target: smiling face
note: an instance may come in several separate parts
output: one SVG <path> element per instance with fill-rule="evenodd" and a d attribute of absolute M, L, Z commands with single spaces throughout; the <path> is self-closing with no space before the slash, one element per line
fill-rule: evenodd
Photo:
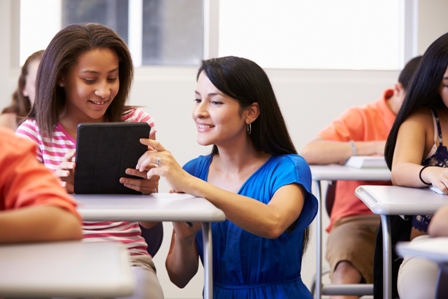
<path fill-rule="evenodd" d="M 76 63 L 61 80 L 60 84 L 64 86 L 66 97 L 66 104 L 64 113 L 64 117 L 76 123 L 85 122 L 99 122 L 104 121 L 104 116 L 107 109 L 119 91 L 119 60 L 117 54 L 109 49 L 94 49 L 80 55 Z"/>
<path fill-rule="evenodd" d="M 242 110 L 239 102 L 223 93 L 215 87 L 203 71 L 199 76 L 195 93 L 195 103 L 192 115 L 193 119 L 196 123 L 198 133 L 197 142 L 202 145 L 210 145 L 215 144 L 218 146 L 223 146 L 227 145 L 231 146 L 238 140 L 247 138 L 246 125 L 246 120 L 249 121 L 248 116 L 248 110 Z"/>

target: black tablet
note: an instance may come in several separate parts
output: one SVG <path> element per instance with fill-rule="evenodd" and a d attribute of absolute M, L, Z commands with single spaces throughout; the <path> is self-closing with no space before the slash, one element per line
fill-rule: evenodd
<path fill-rule="evenodd" d="M 81 194 L 130 194 L 134 193 L 138 194 L 140 193 L 128 188 L 119 182 L 120 177 L 133 177 L 124 173 L 127 168 L 135 168 L 139 159 L 148 148 L 139 142 L 139 138 L 149 138 L 150 130 L 149 124 L 141 122 L 136 123 L 128 122 L 107 122 L 105 123 L 82 123 L 78 125 L 77 132 L 77 136 L 76 155 L 75 159 L 76 165 L 74 176 L 74 193 Z"/>

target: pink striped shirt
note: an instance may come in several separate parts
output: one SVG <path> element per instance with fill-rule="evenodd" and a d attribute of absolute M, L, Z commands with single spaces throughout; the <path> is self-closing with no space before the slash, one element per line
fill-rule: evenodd
<path fill-rule="evenodd" d="M 19 126 L 16 131 L 16 135 L 31 139 L 38 145 L 37 150 L 37 159 L 45 164 L 45 166 L 54 172 L 63 160 L 65 155 L 68 151 L 76 149 L 76 140 L 59 124 L 56 126 L 51 139 L 46 136 L 41 135 L 36 121 L 32 119 L 28 119 Z M 105 241 L 118 241 L 126 245 L 132 256 L 143 255 L 148 255 L 146 242 L 141 235 L 141 231 L 137 222 L 113 222 L 109 221 L 93 222 L 88 222 L 84 221 L 83 226 L 84 240 L 90 242 Z M 126 122 L 147 122 L 151 127 L 151 137 L 156 133 L 153 120 L 147 113 L 137 107 L 123 113 L 122 120 Z"/>

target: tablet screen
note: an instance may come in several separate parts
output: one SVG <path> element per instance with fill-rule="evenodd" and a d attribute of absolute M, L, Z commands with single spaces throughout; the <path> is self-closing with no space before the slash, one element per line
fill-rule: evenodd
<path fill-rule="evenodd" d="M 131 177 L 124 172 L 128 168 L 135 168 L 139 159 L 148 148 L 139 142 L 139 138 L 149 138 L 150 130 L 149 123 L 115 122 L 108 123 L 82 123 L 78 125 L 77 134 L 76 156 L 75 158 L 76 166 L 74 176 L 74 193 L 81 194 L 138 194 L 140 193 L 128 188 L 119 182 L 120 177 Z"/>

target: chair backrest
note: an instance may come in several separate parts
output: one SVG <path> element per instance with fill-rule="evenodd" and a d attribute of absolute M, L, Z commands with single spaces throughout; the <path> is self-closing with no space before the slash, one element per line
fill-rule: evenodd
<path fill-rule="evenodd" d="M 145 228 L 140 225 L 141 230 L 143 238 L 144 238 L 148 246 L 147 249 L 148 253 L 153 257 L 154 257 L 160 248 L 161 244 L 162 244 L 164 231 L 163 228 L 163 224 L 164 223 L 160 222 L 154 226 L 148 229 Z"/>
<path fill-rule="evenodd" d="M 325 200 L 325 205 L 328 216 L 330 217 L 334 202 L 335 197 L 335 193 L 336 189 L 337 181 L 332 181 L 328 184 Z"/>

